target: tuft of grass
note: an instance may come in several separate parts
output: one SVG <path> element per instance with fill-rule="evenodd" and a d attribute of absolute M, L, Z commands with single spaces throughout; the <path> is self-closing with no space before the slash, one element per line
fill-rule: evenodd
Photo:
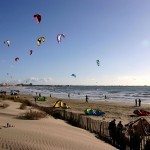
<path fill-rule="evenodd" d="M 45 118 L 47 114 L 41 111 L 29 110 L 31 111 L 28 111 L 25 113 L 19 116 L 18 118 L 28 120 L 38 120 L 42 118 Z"/>
<path fill-rule="evenodd" d="M 6 103 L 2 103 L 4 104 L 0 104 L 0 108 L 4 108 L 3 109 L 8 107 L 10 105 Z"/>
<path fill-rule="evenodd" d="M 27 106 L 26 103 L 22 103 L 20 106 L 20 109 L 24 109 L 22 110 L 26 109 Z"/>

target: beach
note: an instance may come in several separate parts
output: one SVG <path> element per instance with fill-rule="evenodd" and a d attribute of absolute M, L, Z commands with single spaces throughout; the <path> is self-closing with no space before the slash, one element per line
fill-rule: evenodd
<path fill-rule="evenodd" d="M 50 149 L 55 150 L 81 150 L 85 149 L 90 150 L 100 150 L 100 149 L 104 150 L 104 149 L 108 150 L 108 149 L 112 150 L 117 149 L 106 143 L 98 139 L 92 134 L 85 130 L 71 126 L 63 121 L 58 119 L 54 119 L 53 117 L 49 116 L 43 119 L 37 120 L 25 120 L 17 119 L 16 117 L 21 113 L 25 112 L 27 110 L 20 110 L 19 107 L 21 103 L 7 100 L 1 100 L 0 103 L 6 103 L 10 106 L 6 107 L 8 108 L 0 109 L 0 143 L 0 149 L 22 150 L 26 149 L 35 150 L 46 150 Z M 8 122 L 12 127 L 5 127 Z M 22 97 L 27 97 L 29 98 L 31 96 L 24 96 Z"/>
<path fill-rule="evenodd" d="M 8 100 L 12 96 L 8 96 L 4 101 L 1 97 L 0 104 L 4 103 L 10 105 L 5 109 L 0 108 L 0 121 L 1 119 L 0 125 L 1 129 L 0 130 L 1 137 L 0 138 L 0 145 L 1 149 L 15 149 L 15 150 L 19 149 L 23 150 L 24 149 L 38 150 L 42 149 L 67 150 L 85 149 L 90 150 L 111 149 L 109 150 L 117 149 L 96 138 L 95 135 L 85 130 L 72 126 L 68 124 L 64 121 L 59 119 L 55 119 L 49 115 L 45 118 L 38 120 L 23 120 L 16 118 L 19 114 L 23 113 L 32 108 L 33 107 L 29 107 L 24 110 L 19 109 L 21 103 Z M 150 111 L 149 105 L 143 105 L 140 107 L 135 107 L 133 103 L 110 102 L 106 100 L 100 102 L 90 101 L 87 103 L 83 100 L 60 99 L 53 97 L 46 97 L 46 101 L 36 101 L 36 105 L 47 107 L 52 107 L 56 101 L 60 100 L 65 103 L 71 108 L 68 111 L 84 113 L 84 110 L 87 108 L 99 109 L 104 112 L 105 112 L 105 116 L 89 116 L 93 119 L 104 121 L 108 122 L 116 118 L 116 124 L 121 120 L 123 125 L 124 125 L 139 118 L 139 117 L 132 116 L 135 109 L 141 108 L 145 110 Z M 21 94 L 19 97 L 20 100 L 30 100 L 34 105 L 35 100 L 33 95 L 29 95 Z M 6 128 L 6 123 L 10 123 L 13 127 Z M 150 121 L 148 116 L 144 118 L 146 118 L 149 122 Z"/>
<path fill-rule="evenodd" d="M 80 100 L 78 99 L 60 99 L 53 97 L 54 98 L 48 97 L 47 96 L 47 100 L 44 102 L 37 101 L 38 106 L 39 105 L 52 107 L 57 100 L 61 100 L 65 103 L 70 107 L 71 107 L 71 110 L 77 111 L 84 112 L 84 110 L 88 108 L 97 109 L 102 110 L 100 111 L 105 112 L 105 115 L 102 117 L 91 117 L 93 118 L 101 120 L 110 121 L 113 119 L 116 119 L 116 122 L 122 121 L 122 122 L 124 125 L 139 118 L 140 117 L 134 116 L 134 115 L 133 111 L 137 109 L 143 109 L 147 111 L 150 111 L 150 105 L 148 104 L 143 104 L 139 107 L 135 107 L 135 103 L 128 102 L 121 102 L 109 101 L 109 99 L 104 99 L 100 101 L 96 102 L 96 101 L 89 100 L 89 101 L 90 102 L 86 103 L 85 99 Z M 34 101 L 31 95 L 28 97 L 30 97 L 29 99 L 34 102 Z M 143 117 L 150 121 L 150 118 L 147 116 Z"/>

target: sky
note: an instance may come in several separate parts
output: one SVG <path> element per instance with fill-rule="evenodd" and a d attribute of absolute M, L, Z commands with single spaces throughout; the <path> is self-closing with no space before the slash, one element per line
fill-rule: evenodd
<path fill-rule="evenodd" d="M 0 11 L 0 83 L 8 82 L 9 83 L 24 83 L 45 84 L 87 85 L 150 85 L 150 4 L 149 0 L 83 0 L 13 0 L 13 2 L 9 0 L 1 0 Z M 56 38 L 59 33 L 65 34 L 65 38 L 58 45 Z M 37 46 L 37 38 L 44 35 L 46 41 L 39 46 Z M 34 14 L 39 14 L 43 17 L 39 25 L 34 18 Z M 10 39 L 11 44 L 8 48 L 3 42 Z M 15 56 L 20 58 L 19 62 L 14 62 Z M 100 60 L 100 66 L 96 65 L 96 60 Z M 33 50 L 33 54 L 29 56 L 29 50 Z M 76 74 L 76 78 L 71 76 L 71 74 Z"/>

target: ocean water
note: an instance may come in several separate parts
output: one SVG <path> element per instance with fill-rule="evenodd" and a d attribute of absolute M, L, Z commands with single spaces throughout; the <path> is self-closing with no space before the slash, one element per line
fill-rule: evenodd
<path fill-rule="evenodd" d="M 49 96 L 51 93 L 52 97 L 63 98 L 68 98 L 68 93 L 70 93 L 70 99 L 85 99 L 85 96 L 88 95 L 89 99 L 89 100 L 96 101 L 100 101 L 104 100 L 104 97 L 106 94 L 108 102 L 109 101 L 117 101 L 130 102 L 134 102 L 135 99 L 141 99 L 142 101 L 142 103 L 150 104 L 150 86 L 53 86 L 44 85 L 40 86 L 26 86 L 20 87 L 16 86 L 8 87 L 0 87 L 0 90 L 4 90 L 8 91 L 13 90 L 20 90 L 22 93 L 35 95 L 36 91 L 37 93 L 41 93 L 44 96 Z"/>

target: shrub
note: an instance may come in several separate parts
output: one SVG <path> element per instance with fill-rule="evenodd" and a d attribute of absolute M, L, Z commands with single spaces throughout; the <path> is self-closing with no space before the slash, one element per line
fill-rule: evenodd
<path fill-rule="evenodd" d="M 36 120 L 46 117 L 47 114 L 41 111 L 29 110 L 31 111 L 28 111 L 20 116 L 18 117 L 22 119 L 32 120 Z"/>
<path fill-rule="evenodd" d="M 32 106 L 32 103 L 28 100 L 24 100 L 23 103 L 24 103 L 28 106 Z"/>
<path fill-rule="evenodd" d="M 20 106 L 20 109 L 26 109 L 27 106 L 26 103 L 22 103 Z"/>
<path fill-rule="evenodd" d="M 3 109 L 8 107 L 10 105 L 6 103 L 2 103 L 4 104 L 0 104 L 0 108 L 4 108 Z"/>

